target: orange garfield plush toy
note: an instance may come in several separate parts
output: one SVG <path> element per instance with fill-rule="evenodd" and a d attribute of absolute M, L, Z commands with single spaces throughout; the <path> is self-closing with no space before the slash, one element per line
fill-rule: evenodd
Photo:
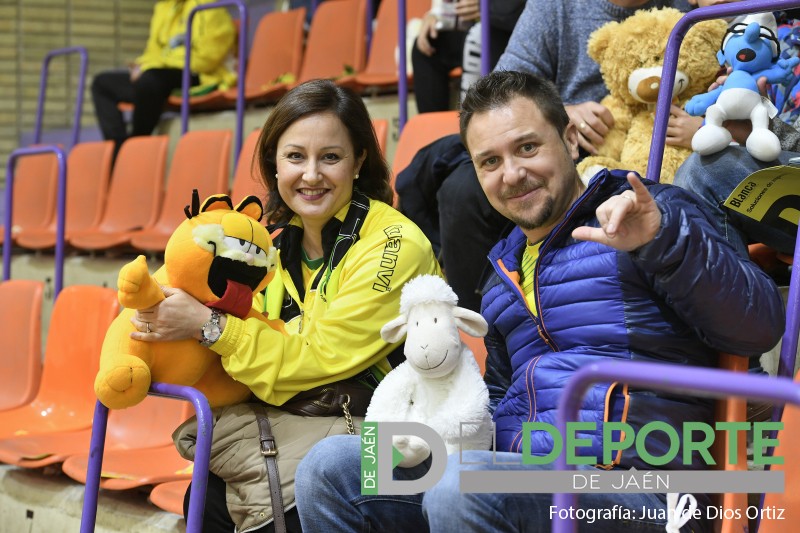
<path fill-rule="evenodd" d="M 257 317 L 280 329 L 280 321 L 270 321 L 251 307 L 254 294 L 263 290 L 273 277 L 277 260 L 277 254 L 267 229 L 259 222 L 262 216 L 262 205 L 256 197 L 248 196 L 234 208 L 230 198 L 225 195 L 210 196 L 201 206 L 195 190 L 191 207 L 185 209 L 188 219 L 179 225 L 166 244 L 164 266 L 150 276 L 144 255 L 124 266 L 118 277 L 119 300 L 124 308 L 108 329 L 102 348 L 99 371 L 95 381 L 95 393 L 104 406 L 114 409 L 130 407 L 142 401 L 147 394 L 152 380 L 195 387 L 207 397 L 212 407 L 234 404 L 246 400 L 250 395 L 249 389 L 229 376 L 222 367 L 220 356 L 194 339 L 177 341 L 145 342 L 129 338 L 135 327 L 130 321 L 136 310 L 151 307 L 164 299 L 162 285 L 180 288 L 210 307 L 244 318 Z"/>

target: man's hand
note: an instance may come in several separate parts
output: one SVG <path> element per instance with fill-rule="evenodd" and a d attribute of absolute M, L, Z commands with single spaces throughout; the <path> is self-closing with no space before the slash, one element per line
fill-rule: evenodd
<path fill-rule="evenodd" d="M 138 64 L 134 63 L 130 63 L 128 67 L 129 69 L 130 82 L 135 83 L 141 74 L 141 68 Z"/>
<path fill-rule="evenodd" d="M 647 189 L 634 172 L 630 172 L 627 177 L 632 189 L 609 198 L 597 208 L 596 213 L 600 226 L 599 228 L 584 226 L 574 229 L 572 233 L 573 238 L 601 243 L 622 251 L 633 251 L 651 241 L 659 230 L 661 223 L 661 212 Z"/>
<path fill-rule="evenodd" d="M 438 36 L 438 32 L 436 28 L 437 18 L 434 14 L 428 13 L 423 18 L 419 33 L 416 40 L 416 47 L 421 53 L 427 56 L 431 56 L 436 52 L 435 48 L 431 45 L 431 40 L 435 40 Z"/>
<path fill-rule="evenodd" d="M 703 120 L 702 117 L 693 117 L 676 105 L 671 105 L 669 119 L 666 134 L 666 144 L 691 149 L 691 141 L 693 136 L 702 125 Z"/>
<path fill-rule="evenodd" d="M 480 17 L 480 13 L 479 0 L 457 0 L 455 8 L 455 12 L 458 17 L 465 20 L 478 20 Z"/>
<path fill-rule="evenodd" d="M 589 101 L 578 104 L 564 106 L 570 119 L 578 127 L 578 141 L 580 146 L 589 153 L 593 155 L 597 154 L 597 148 L 604 143 L 604 139 L 610 129 L 614 124 L 614 119 L 610 111 L 606 107 L 596 102 Z"/>

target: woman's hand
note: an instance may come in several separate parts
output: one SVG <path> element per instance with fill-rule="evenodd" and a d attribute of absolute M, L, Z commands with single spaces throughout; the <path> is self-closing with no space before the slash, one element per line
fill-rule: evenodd
<path fill-rule="evenodd" d="M 419 33 L 416 40 L 416 46 L 419 51 L 426 56 L 431 56 L 436 52 L 435 48 L 431 45 L 431 40 L 435 40 L 438 36 L 438 32 L 436 28 L 437 18 L 433 13 L 427 13 L 422 20 L 422 22 Z"/>
<path fill-rule="evenodd" d="M 645 186 L 634 173 L 630 172 L 627 177 L 632 189 L 610 197 L 597 208 L 596 213 L 600 228 L 585 226 L 574 229 L 572 235 L 574 239 L 593 241 L 604 244 L 621 251 L 633 251 L 646 244 L 654 238 L 660 228 L 661 222 L 661 214 L 660 210 Z"/>
<path fill-rule="evenodd" d="M 210 318 L 212 310 L 182 290 L 168 287 L 161 287 L 166 298 L 155 306 L 137 311 L 131 321 L 137 331 L 130 333 L 132 339 L 149 342 L 156 341 L 172 341 L 192 338 L 200 340 L 202 327 Z M 221 319 L 221 328 L 224 326 Z"/>
<path fill-rule="evenodd" d="M 691 149 L 691 144 L 692 138 L 697 131 L 702 125 L 703 121 L 703 117 L 693 117 L 676 105 L 671 105 L 669 119 L 666 132 L 666 144 Z"/>
<path fill-rule="evenodd" d="M 594 155 L 597 154 L 597 148 L 604 143 L 604 139 L 610 129 L 614 124 L 614 118 L 610 111 L 604 106 L 596 102 L 590 101 L 578 104 L 564 106 L 571 121 L 577 126 L 579 135 L 578 136 L 579 145 L 590 154 Z"/>

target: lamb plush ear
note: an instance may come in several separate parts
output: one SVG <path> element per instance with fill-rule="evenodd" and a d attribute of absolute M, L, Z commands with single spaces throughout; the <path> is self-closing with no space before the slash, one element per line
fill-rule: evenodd
<path fill-rule="evenodd" d="M 399 342 L 406 335 L 407 329 L 407 317 L 401 314 L 401 315 L 387 323 L 382 327 L 380 332 L 382 339 L 389 343 Z"/>
<path fill-rule="evenodd" d="M 454 307 L 453 314 L 457 327 L 469 335 L 475 337 L 482 337 L 486 335 L 488 331 L 488 325 L 485 319 L 478 313 L 471 310 L 460 307 Z"/>

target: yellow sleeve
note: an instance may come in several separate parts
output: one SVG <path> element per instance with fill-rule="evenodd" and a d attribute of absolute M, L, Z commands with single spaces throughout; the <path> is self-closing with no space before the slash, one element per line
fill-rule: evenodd
<path fill-rule="evenodd" d="M 208 74 L 214 72 L 220 65 L 231 51 L 235 38 L 235 29 L 231 18 L 227 10 L 223 7 L 200 11 L 194 17 L 192 32 L 191 72 L 202 74 Z"/>
<path fill-rule="evenodd" d="M 387 256 L 387 239 L 372 238 L 358 241 L 337 268 L 339 272 L 335 289 L 329 286 L 327 298 L 315 297 L 314 309 L 305 309 L 306 316 L 302 333 L 281 334 L 255 318 L 244 321 L 229 317 L 222 336 L 212 348 L 221 354 L 223 366 L 230 375 L 249 386 L 256 395 L 269 403 L 280 405 L 299 392 L 324 384 L 353 376 L 385 358 L 398 345 L 386 343 L 380 336 L 380 328 L 399 314 L 400 289 L 405 282 L 420 274 L 441 274 L 430 245 L 415 226 L 408 223 L 404 228 L 409 235 L 396 239 L 396 252 Z"/>
<path fill-rule="evenodd" d="M 143 53 L 134 61 L 143 69 L 152 68 L 153 65 L 161 63 L 162 50 L 165 43 L 159 43 L 159 37 L 161 34 L 160 28 L 162 24 L 168 23 L 165 11 L 167 7 L 165 2 L 157 2 L 154 8 L 153 15 L 151 19 L 148 39 Z"/>

